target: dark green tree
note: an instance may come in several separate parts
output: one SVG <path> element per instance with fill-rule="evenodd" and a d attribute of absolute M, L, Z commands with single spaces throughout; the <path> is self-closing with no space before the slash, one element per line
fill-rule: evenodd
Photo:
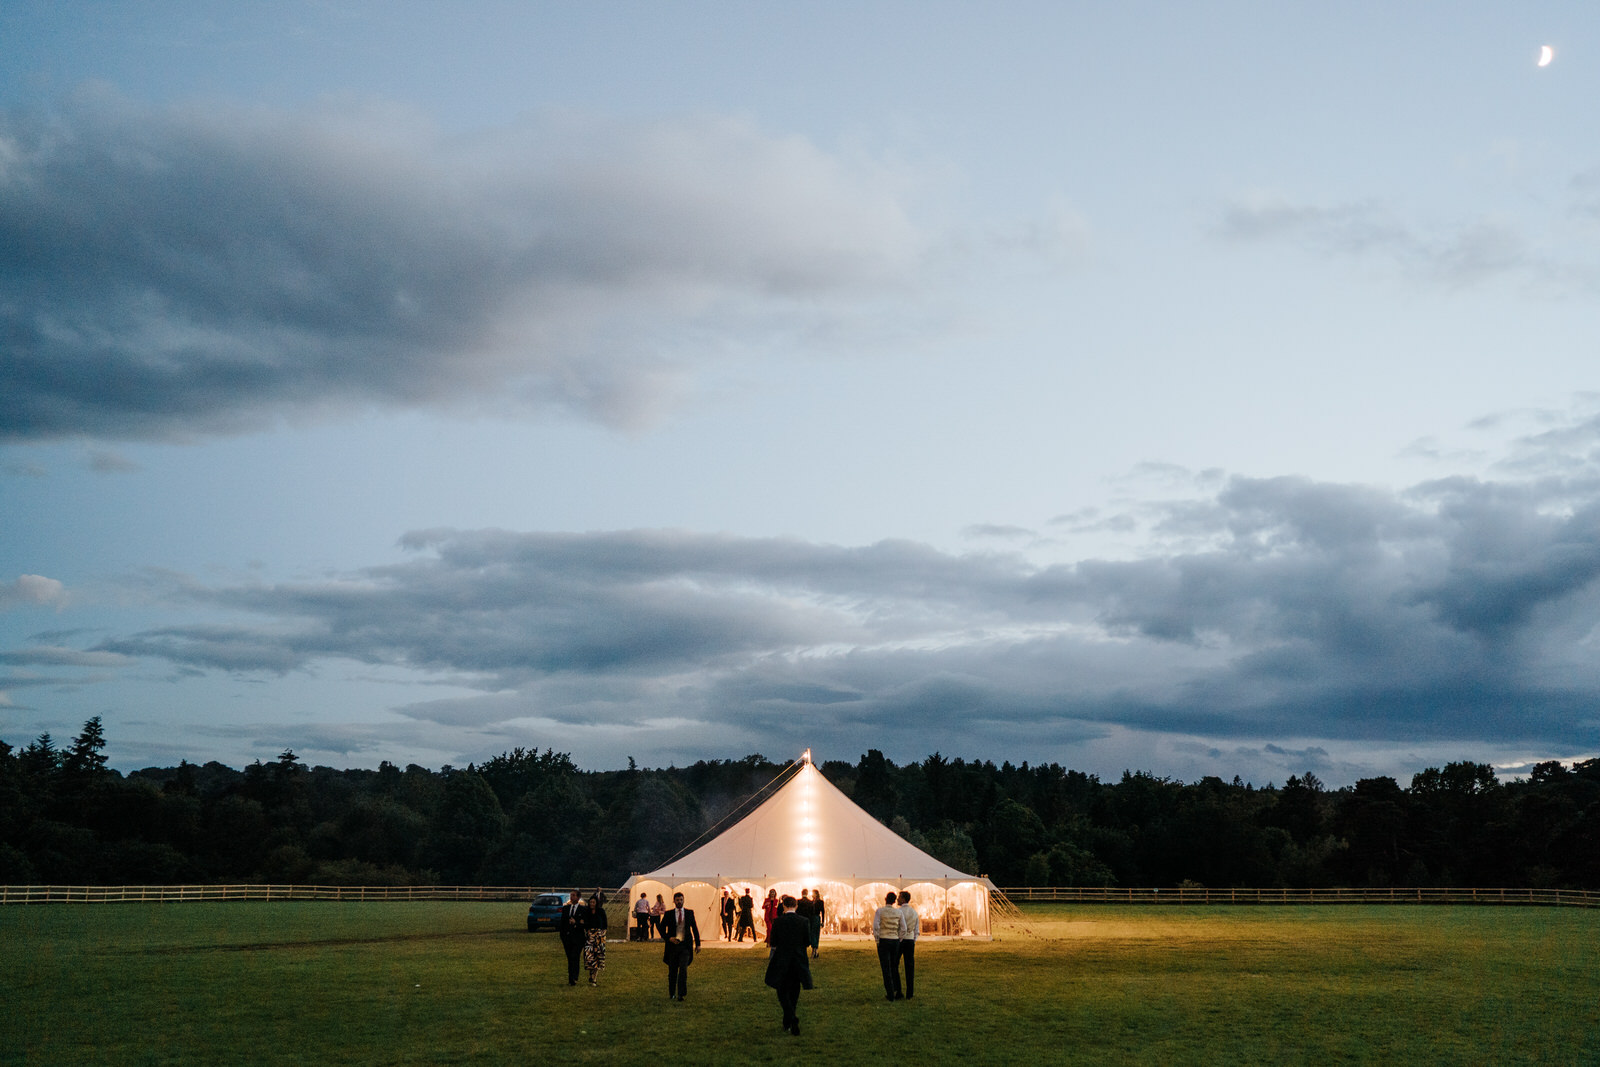
<path fill-rule="evenodd" d="M 61 767 L 61 754 L 57 749 L 49 732 L 44 732 L 24 749 L 19 756 L 20 767 L 23 774 L 37 784 L 54 777 Z"/>
<path fill-rule="evenodd" d="M 106 743 L 101 717 L 95 715 L 85 723 L 81 733 L 74 740 L 62 759 L 61 768 L 64 774 L 75 778 L 92 779 L 105 773 L 107 760 L 103 752 Z"/>
<path fill-rule="evenodd" d="M 893 816 L 899 796 L 892 785 L 891 774 L 894 768 L 892 762 L 887 760 L 880 750 L 871 749 L 861 756 L 857 769 L 853 799 L 856 803 L 880 821 L 886 823 Z"/>
<path fill-rule="evenodd" d="M 980 862 L 991 879 L 1002 885 L 1019 883 L 1026 877 L 1026 867 L 1029 857 L 1040 850 L 1046 839 L 1046 827 L 1033 811 L 1008 797 L 995 806 L 986 822 L 982 839 L 978 842 Z"/>
<path fill-rule="evenodd" d="M 445 778 L 442 802 L 435 817 L 423 849 L 424 860 L 446 883 L 469 884 L 476 881 L 489 856 L 500 846 L 507 820 L 497 797 L 487 781 L 473 771 L 455 770 Z"/>

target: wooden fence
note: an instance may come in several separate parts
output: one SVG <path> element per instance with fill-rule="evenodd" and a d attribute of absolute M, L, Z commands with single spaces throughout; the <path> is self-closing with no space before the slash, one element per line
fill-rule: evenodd
<path fill-rule="evenodd" d="M 1046 902 L 1097 904 L 1184 905 L 1281 905 L 1400 904 L 1518 905 L 1600 907 L 1600 891 L 1512 888 L 1329 888 L 1311 889 L 1247 888 L 1223 889 L 1199 887 L 1161 889 L 1149 888 L 1023 888 L 1004 888 L 1003 893 L 1015 903 Z"/>
<path fill-rule="evenodd" d="M 1499 888 L 1349 888 L 1334 889 L 1190 888 L 1049 888 L 1023 887 L 1003 889 L 1004 896 L 1014 903 L 1053 903 L 1166 905 L 1308 905 L 1369 904 L 1512 905 L 1600 907 L 1600 891 Z M 231 885 L 31 886 L 0 886 L 0 905 L 58 903 L 267 901 L 529 901 L 536 893 L 566 893 L 571 887 L 400 886 L 396 887 L 239 884 Z M 626 904 L 622 889 L 602 888 L 609 905 Z M 594 888 L 582 887 L 586 897 Z"/>
<path fill-rule="evenodd" d="M 217 885 L 60 886 L 56 885 L 0 886 L 0 904 L 147 902 L 281 901 L 325 900 L 330 901 L 528 901 L 538 893 L 560 893 L 565 900 L 569 887 L 402 886 L 398 887 L 239 884 Z M 609 901 L 620 899 L 621 889 L 602 889 Z M 594 889 L 583 888 L 585 896 Z"/>

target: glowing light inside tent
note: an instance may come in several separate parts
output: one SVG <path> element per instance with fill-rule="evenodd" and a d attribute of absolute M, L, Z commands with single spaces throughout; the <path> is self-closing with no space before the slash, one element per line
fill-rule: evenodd
<path fill-rule="evenodd" d="M 829 902 L 824 935 L 869 940 L 872 915 L 890 890 L 908 890 L 922 919 L 922 933 L 937 937 L 988 939 L 991 935 L 990 883 L 984 878 L 964 874 L 917 850 L 857 806 L 822 775 L 812 760 L 803 756 L 783 774 L 781 788 L 738 823 L 666 868 L 629 879 L 628 895 L 685 892 L 687 905 L 704 914 L 716 914 L 718 889 L 725 887 L 763 897 L 769 889 L 785 895 L 807 888 L 824 895 Z"/>
<path fill-rule="evenodd" d="M 796 864 L 801 878 L 808 882 L 815 880 L 818 866 L 819 828 L 817 824 L 809 748 L 802 758 L 805 764 L 799 774 L 800 795 L 798 807 L 798 825 L 795 837 L 797 851 Z"/>

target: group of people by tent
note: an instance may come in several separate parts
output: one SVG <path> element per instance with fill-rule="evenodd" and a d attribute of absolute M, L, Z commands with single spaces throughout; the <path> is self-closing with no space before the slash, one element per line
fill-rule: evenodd
<path fill-rule="evenodd" d="M 797 1011 L 800 990 L 813 988 L 809 959 L 817 959 L 819 918 L 816 906 L 801 912 L 799 900 L 788 894 L 769 897 L 773 905 L 764 916 L 768 954 L 765 983 L 775 990 L 782 1009 L 784 1030 L 798 1037 L 800 1029 Z M 921 922 L 908 892 L 889 892 L 872 918 L 872 935 L 875 941 L 887 1001 L 897 1001 L 914 996 L 915 944 Z M 594 987 L 605 966 L 605 944 L 609 926 L 602 897 L 597 891 L 584 901 L 579 891 L 572 890 L 557 925 L 567 960 L 568 986 L 577 985 L 580 961 L 589 974 L 588 983 Z M 696 917 L 682 893 L 674 893 L 673 907 L 654 916 L 646 895 L 641 895 L 642 910 L 635 911 L 662 934 L 669 998 L 680 1002 L 687 998 L 687 971 L 702 943 Z M 753 900 L 747 889 L 737 901 L 739 939 L 749 925 L 754 943 Z M 735 904 L 725 891 L 726 906 L 721 909 L 725 938 L 731 940 Z"/>
<path fill-rule="evenodd" d="M 757 935 L 754 918 L 755 904 L 750 887 L 744 887 L 736 898 L 730 889 L 723 889 L 717 908 L 721 921 L 723 939 L 730 942 L 743 943 L 745 932 L 749 932 L 752 942 L 762 940 L 771 945 L 776 922 L 782 911 L 782 901 L 776 889 L 771 889 L 761 904 L 764 935 Z M 807 939 L 813 959 L 816 957 L 826 912 L 826 904 L 819 890 L 804 888 L 795 902 L 796 914 L 806 921 L 808 935 Z"/>
<path fill-rule="evenodd" d="M 875 940 L 887 1001 L 914 996 L 915 942 L 921 935 L 988 938 L 991 883 L 987 878 L 963 873 L 911 845 L 851 801 L 812 764 L 808 754 L 787 769 L 788 780 L 753 811 L 703 846 L 692 849 L 660 869 L 628 879 L 624 891 L 640 895 L 633 907 L 636 940 L 661 936 L 670 998 L 681 1002 L 687 995 L 687 970 L 702 942 L 696 913 L 717 916 L 726 942 L 743 943 L 745 933 L 769 948 L 765 981 L 778 992 L 785 1031 L 799 1035 L 797 1008 L 800 989 L 812 987 L 810 960 L 817 958 L 822 933 Z M 576 984 L 579 955 L 588 966 L 595 929 L 601 930 L 598 968 L 590 967 L 591 985 L 604 964 L 604 908 L 598 926 L 583 924 L 596 908 L 585 908 L 574 890 L 560 925 L 567 950 L 569 984 Z M 762 906 L 763 938 L 756 938 L 754 888 L 766 891 Z"/>
<path fill-rule="evenodd" d="M 783 1013 L 782 1025 L 787 1032 L 799 1037 L 798 1005 L 800 990 L 813 988 L 813 981 L 806 955 L 807 944 L 812 945 L 812 959 L 817 957 L 810 918 L 798 913 L 798 901 L 792 896 L 786 895 L 780 899 L 780 913 L 769 931 L 768 942 L 771 946 L 764 984 L 774 988 Z M 885 894 L 885 904 L 874 913 L 873 929 L 887 1000 L 892 1002 L 914 996 L 915 945 L 920 920 L 907 892 Z M 904 982 L 899 971 L 904 968 Z"/>
<path fill-rule="evenodd" d="M 744 887 L 736 897 L 730 889 L 724 888 L 715 910 L 720 919 L 723 940 L 742 943 L 748 930 L 752 943 L 762 941 L 770 945 L 774 926 L 781 909 L 781 901 L 775 889 L 769 891 L 761 906 L 763 933 L 758 933 L 755 924 L 755 903 L 750 887 Z M 661 929 L 665 909 L 662 894 L 657 893 L 655 903 L 651 904 L 647 893 L 641 892 L 632 909 L 634 924 L 631 933 L 631 940 L 646 941 L 656 937 L 666 938 Z M 814 958 L 818 948 L 826 907 L 820 890 L 802 889 L 797 902 L 797 914 L 807 920 L 809 944 Z"/>
<path fill-rule="evenodd" d="M 753 893 L 764 897 L 767 910 L 785 895 L 795 895 L 798 912 L 801 900 L 822 901 L 820 935 L 869 937 L 877 905 L 888 891 L 908 892 L 919 901 L 921 935 L 988 938 L 990 894 L 994 888 L 986 877 L 964 873 L 913 846 L 853 802 L 805 757 L 789 768 L 781 786 L 751 812 L 707 842 L 651 872 L 634 875 L 625 885 L 629 893 L 684 894 L 689 905 L 703 915 L 721 915 L 725 898 Z"/>

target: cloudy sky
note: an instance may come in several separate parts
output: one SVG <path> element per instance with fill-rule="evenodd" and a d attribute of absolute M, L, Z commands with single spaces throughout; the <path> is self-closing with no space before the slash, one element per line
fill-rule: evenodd
<path fill-rule="evenodd" d="M 1468 758 L 1516 768 L 1600 753 L 1600 28 L 1590 3 L 707 3 L 11 2 L 0 8 L 0 736 L 15 745 L 103 716 L 114 766 L 271 759 L 287 746 L 314 764 L 466 764 L 517 746 L 554 747 L 591 769 L 746 756 L 956 756 L 1278 782 L 1309 770 L 1334 785 Z"/>

